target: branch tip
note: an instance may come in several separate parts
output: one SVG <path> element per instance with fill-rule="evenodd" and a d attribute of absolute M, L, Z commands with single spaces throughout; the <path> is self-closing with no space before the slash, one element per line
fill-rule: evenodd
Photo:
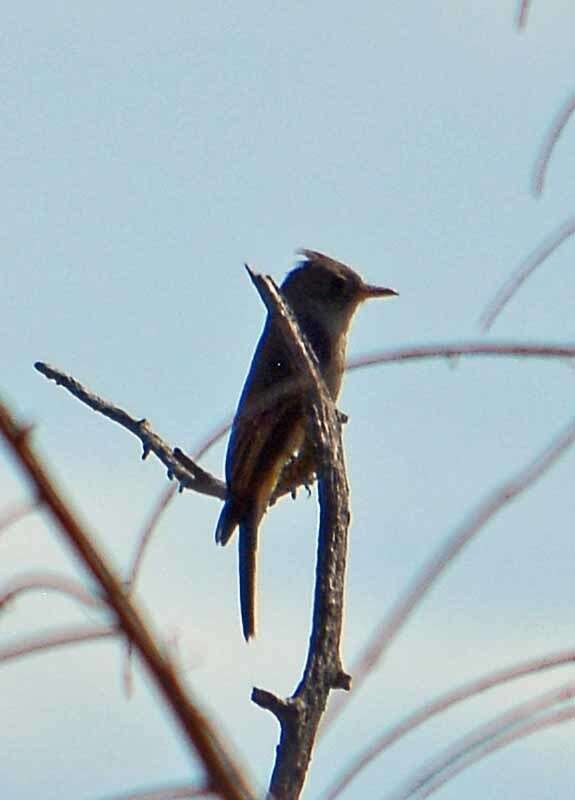
<path fill-rule="evenodd" d="M 341 689 L 347 691 L 351 691 L 352 682 L 352 678 L 349 674 L 342 670 L 340 670 L 335 676 L 332 684 L 334 689 Z"/>
<path fill-rule="evenodd" d="M 255 704 L 264 709 L 269 711 L 277 717 L 281 721 L 295 714 L 297 709 L 297 704 L 293 701 L 280 698 L 267 690 L 254 687 L 252 691 L 251 699 Z"/>

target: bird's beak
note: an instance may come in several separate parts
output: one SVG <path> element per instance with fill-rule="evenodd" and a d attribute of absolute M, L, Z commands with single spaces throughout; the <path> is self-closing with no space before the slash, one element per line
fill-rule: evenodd
<path fill-rule="evenodd" d="M 363 284 L 360 291 L 360 296 L 362 301 L 372 298 L 379 298 L 390 297 L 400 295 L 397 291 L 391 288 L 381 287 L 367 284 Z"/>

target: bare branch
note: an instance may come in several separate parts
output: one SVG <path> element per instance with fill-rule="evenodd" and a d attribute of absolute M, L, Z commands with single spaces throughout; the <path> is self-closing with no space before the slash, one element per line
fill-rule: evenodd
<path fill-rule="evenodd" d="M 348 362 L 346 369 L 350 371 L 385 363 L 396 363 L 437 358 L 444 358 L 455 361 L 460 357 L 510 357 L 533 358 L 571 359 L 575 358 L 575 345 L 559 345 L 534 342 L 478 342 L 472 341 L 451 344 L 425 345 L 417 345 L 404 348 L 390 349 L 354 358 Z"/>
<path fill-rule="evenodd" d="M 14 659 L 68 645 L 98 640 L 104 638 L 116 637 L 120 632 L 120 628 L 112 626 L 85 626 L 81 627 L 71 627 L 47 634 L 40 634 L 0 648 L 0 665 Z"/>
<path fill-rule="evenodd" d="M 94 545 L 91 538 L 82 527 L 60 496 L 48 474 L 29 446 L 29 431 L 17 425 L 6 407 L 0 404 L 0 430 L 39 498 L 78 557 L 98 583 L 107 602 L 125 633 L 133 642 L 149 673 L 173 714 L 193 751 L 200 757 L 214 790 L 227 800 L 244 800 L 253 795 L 246 785 L 243 775 L 227 753 L 210 723 L 190 698 L 165 652 L 156 642 L 142 616 L 124 592 L 122 583 Z"/>
<path fill-rule="evenodd" d="M 549 163 L 554 149 L 572 115 L 575 110 L 575 94 L 572 94 L 565 102 L 556 115 L 542 143 L 540 151 L 534 166 L 532 180 L 532 192 L 537 197 L 541 195 L 543 190 Z"/>
<path fill-rule="evenodd" d="M 215 427 L 207 437 L 203 437 L 199 445 L 193 451 L 193 460 L 198 460 L 204 456 L 209 450 L 225 436 L 232 426 L 233 416 L 229 416 Z"/>
<path fill-rule="evenodd" d="M 380 736 L 345 769 L 323 796 L 323 800 L 335 800 L 349 785 L 361 771 L 393 744 L 407 734 L 436 715 L 447 710 L 452 706 L 503 684 L 537 673 L 575 663 L 575 650 L 566 650 L 536 659 L 532 659 L 495 672 L 491 672 L 479 678 L 466 683 L 459 687 L 441 695 L 413 712 L 393 726 Z"/>
<path fill-rule="evenodd" d="M 76 581 L 64 576 L 52 573 L 39 573 L 30 573 L 10 580 L 0 591 L 0 610 L 19 595 L 33 590 L 48 591 L 53 591 L 64 594 L 70 598 L 79 602 L 88 607 L 102 610 L 106 608 L 100 599 L 94 596 Z"/>
<path fill-rule="evenodd" d="M 525 28 L 527 23 L 527 18 L 530 4 L 530 0 L 520 0 L 519 8 L 517 18 L 517 27 L 519 31 Z"/>
<path fill-rule="evenodd" d="M 110 403 L 87 389 L 77 380 L 54 367 L 37 361 L 34 366 L 41 373 L 65 388 L 76 397 L 91 408 L 119 424 L 139 438 L 143 446 L 143 460 L 152 451 L 168 469 L 168 477 L 175 477 L 182 487 L 224 500 L 226 492 L 225 483 L 209 473 L 188 458 L 185 466 L 161 437 L 154 433 L 146 419 L 136 419 L 120 408 Z"/>
<path fill-rule="evenodd" d="M 515 705 L 508 710 L 476 728 L 467 735 L 459 739 L 424 766 L 416 771 L 403 788 L 388 795 L 387 800 L 407 800 L 417 793 L 419 797 L 430 794 L 432 784 L 437 788 L 436 780 L 447 771 L 451 778 L 465 767 L 465 759 L 474 756 L 485 747 L 495 743 L 497 739 L 510 730 L 524 725 L 536 715 L 558 704 L 562 704 L 572 700 L 575 694 L 575 683 L 571 682 L 545 692 L 529 700 Z"/>
<path fill-rule="evenodd" d="M 450 769 L 446 769 L 434 780 L 429 782 L 427 789 L 417 795 L 420 800 L 429 796 L 444 784 L 461 772 L 492 753 L 516 741 L 543 730 L 565 722 L 575 720 L 575 709 L 571 707 L 566 709 L 558 710 L 546 716 L 540 716 L 521 725 L 514 726 L 510 731 L 490 740 L 482 747 L 474 750 L 466 757 L 462 758 Z"/>
<path fill-rule="evenodd" d="M 107 797 L 106 800 L 181 800 L 188 798 L 206 797 L 214 794 L 207 786 L 196 786 L 188 784 L 180 784 L 182 785 L 167 786 L 145 791 L 131 792 L 127 794 L 115 795 L 112 797 Z"/>
<path fill-rule="evenodd" d="M 168 486 L 161 494 L 154 506 L 147 522 L 140 536 L 140 540 L 136 548 L 135 552 L 126 582 L 130 590 L 133 591 L 137 577 L 143 558 L 146 549 L 157 526 L 161 516 L 175 495 L 176 491 L 175 486 Z"/>
<path fill-rule="evenodd" d="M 282 333 L 297 371 L 311 388 L 306 392 L 309 409 L 310 434 L 318 449 L 320 520 L 318 543 L 313 618 L 307 659 L 302 679 L 293 696 L 285 701 L 264 690 L 254 689 L 252 700 L 275 714 L 280 724 L 281 734 L 269 791 L 276 800 L 289 800 L 300 797 L 320 721 L 331 690 L 335 688 L 349 688 L 350 680 L 342 668 L 340 650 L 349 509 L 348 487 L 345 471 L 339 416 L 318 369 L 315 355 L 303 337 L 293 316 L 271 278 L 255 275 L 249 271 L 253 282 Z"/>
<path fill-rule="evenodd" d="M 520 287 L 542 262 L 546 260 L 561 244 L 575 233 L 575 218 L 570 218 L 545 240 L 522 262 L 517 270 L 513 272 L 486 307 L 480 317 L 479 323 L 482 330 L 488 331 L 503 309 Z"/>
<path fill-rule="evenodd" d="M 376 667 L 392 641 L 414 610 L 447 567 L 471 540 L 485 527 L 488 522 L 516 497 L 529 489 L 547 470 L 551 468 L 575 441 L 575 420 L 572 420 L 524 469 L 492 491 L 456 529 L 431 557 L 377 628 L 353 665 L 354 691 L 352 695 L 337 697 L 326 715 L 322 729 L 322 734 L 342 711 L 348 698 L 356 697 L 359 689 L 369 675 Z"/>
<path fill-rule="evenodd" d="M 27 503 L 18 504 L 4 512 L 0 518 L 0 532 L 15 524 L 29 514 L 37 509 L 37 503 L 25 502 Z"/>

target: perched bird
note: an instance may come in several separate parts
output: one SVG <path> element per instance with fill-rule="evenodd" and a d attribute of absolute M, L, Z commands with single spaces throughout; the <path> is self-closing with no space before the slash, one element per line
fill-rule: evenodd
<path fill-rule="evenodd" d="M 306 444 L 304 389 L 298 382 L 282 337 L 273 319 L 268 315 L 263 332 L 258 343 L 236 412 L 227 449 L 225 469 L 228 493 L 216 529 L 216 542 L 225 545 L 239 525 L 239 579 L 242 626 L 246 641 L 255 634 L 256 557 L 259 525 L 285 468 L 309 457 L 315 448 Z M 345 367 L 346 339 L 351 320 L 359 304 L 367 299 L 397 295 L 393 289 L 368 285 L 351 268 L 316 251 L 303 250 L 304 261 L 288 274 L 280 288 L 317 358 L 322 376 L 335 402 L 339 393 Z"/>

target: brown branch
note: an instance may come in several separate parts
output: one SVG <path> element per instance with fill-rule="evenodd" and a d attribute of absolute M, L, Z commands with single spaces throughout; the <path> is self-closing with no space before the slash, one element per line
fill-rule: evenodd
<path fill-rule="evenodd" d="M 47 591 L 54 591 L 65 595 L 72 599 L 77 601 L 90 608 L 104 609 L 104 605 L 100 599 L 89 592 L 79 583 L 67 577 L 51 573 L 39 573 L 26 574 L 10 580 L 5 586 L 0 588 L 0 609 L 12 601 L 20 594 L 34 590 Z"/>
<path fill-rule="evenodd" d="M 389 349 L 351 359 L 346 366 L 347 371 L 351 371 L 385 363 L 401 363 L 410 361 L 443 358 L 454 361 L 461 357 L 509 357 L 532 358 L 575 359 L 575 345 L 558 345 L 535 342 L 478 342 L 472 341 L 451 344 L 425 345 L 417 345 L 403 348 Z"/>
<path fill-rule="evenodd" d="M 37 504 L 35 503 L 25 502 L 27 503 L 18 504 L 4 512 L 0 517 L 0 532 L 15 524 L 29 514 L 37 509 Z"/>
<path fill-rule="evenodd" d="M 545 137 L 541 146 L 540 152 L 535 162 L 532 180 L 532 191 L 535 196 L 540 196 L 542 193 L 550 160 L 554 149 L 564 130 L 575 110 L 575 93 L 567 99 L 556 115 Z"/>
<path fill-rule="evenodd" d="M 527 18 L 530 4 L 530 0 L 520 0 L 519 8 L 517 18 L 517 27 L 520 31 L 525 28 L 527 24 Z"/>
<path fill-rule="evenodd" d="M 214 793 L 208 787 L 185 784 L 168 786 L 143 791 L 131 792 L 124 794 L 107 797 L 106 800 L 183 800 L 186 798 L 208 797 Z"/>
<path fill-rule="evenodd" d="M 47 634 L 40 634 L 0 648 L 0 665 L 14 659 L 68 645 L 94 641 L 104 638 L 116 637 L 120 632 L 120 628 L 111 626 L 85 626 L 81 627 L 71 627 Z"/>
<path fill-rule="evenodd" d="M 575 720 L 575 710 L 572 706 L 566 709 L 558 710 L 545 716 L 540 716 L 523 724 L 515 726 L 512 730 L 489 741 L 482 747 L 476 749 L 466 757 L 460 759 L 453 768 L 444 770 L 435 780 L 429 782 L 427 789 L 417 794 L 418 800 L 422 800 L 427 797 L 458 774 L 492 753 L 516 741 L 562 723 Z"/>
<path fill-rule="evenodd" d="M 125 633 L 133 642 L 153 681 L 172 712 L 187 740 L 190 747 L 201 759 L 213 790 L 228 800 L 243 800 L 254 795 L 247 787 L 242 774 L 225 750 L 212 726 L 189 697 L 164 650 L 156 642 L 142 616 L 124 592 L 121 581 L 94 545 L 92 539 L 82 527 L 64 502 L 47 472 L 29 446 L 29 430 L 18 426 L 5 405 L 0 404 L 0 430 L 31 484 L 38 498 L 47 509 L 63 535 L 80 560 L 99 584 L 103 595 Z"/>
<path fill-rule="evenodd" d="M 123 410 L 91 392 L 73 377 L 57 369 L 42 362 L 36 362 L 34 366 L 41 373 L 65 388 L 72 394 L 91 408 L 124 427 L 142 441 L 143 451 L 142 458 L 146 459 L 150 452 L 154 453 L 167 468 L 169 477 L 175 477 L 181 486 L 211 496 L 224 500 L 226 492 L 225 483 L 209 473 L 188 458 L 184 465 L 171 448 L 151 428 L 146 418 L 136 419 Z"/>
<path fill-rule="evenodd" d="M 446 781 L 450 779 L 496 747 L 498 741 L 505 739 L 505 744 L 510 743 L 505 734 L 515 734 L 532 726 L 540 714 L 556 705 L 570 702 L 575 695 L 575 684 L 571 682 L 542 693 L 536 697 L 518 704 L 478 727 L 446 748 L 443 752 L 415 772 L 402 789 L 389 795 L 387 800 L 406 800 L 416 794 L 418 798 L 427 796 Z M 575 709 L 570 709 L 571 713 L 575 713 Z"/>
<path fill-rule="evenodd" d="M 315 356 L 303 337 L 295 320 L 271 278 L 250 273 L 253 282 L 282 333 L 297 373 L 303 374 L 305 384 L 311 387 L 306 393 L 309 406 L 307 417 L 311 439 L 317 446 L 319 469 L 319 494 L 320 512 L 313 619 L 306 664 L 299 686 L 289 699 L 283 700 L 264 690 L 254 688 L 252 700 L 273 713 L 279 721 L 281 733 L 269 790 L 275 800 L 291 800 L 300 796 L 320 723 L 331 689 L 350 687 L 350 677 L 343 671 L 340 653 L 344 586 L 349 516 L 349 501 L 338 413 L 320 374 Z"/>
<path fill-rule="evenodd" d="M 480 327 L 485 331 L 489 330 L 503 309 L 531 274 L 565 241 L 575 233 L 575 218 L 570 218 L 565 222 L 533 251 L 509 277 L 488 304 L 482 313 L 479 320 Z"/>
<path fill-rule="evenodd" d="M 322 734 L 343 710 L 347 697 L 355 697 L 368 676 L 376 667 L 394 638 L 418 605 L 440 576 L 462 550 L 486 525 L 496 515 L 509 503 L 532 486 L 575 442 L 575 420 L 572 420 L 528 465 L 494 490 L 482 501 L 429 559 L 387 615 L 381 622 L 353 665 L 354 691 L 352 695 L 338 697 L 331 706 L 322 729 Z"/>
<path fill-rule="evenodd" d="M 323 796 L 323 800 L 335 800 L 366 767 L 392 745 L 417 727 L 438 714 L 446 711 L 452 706 L 469 699 L 500 685 L 537 673 L 575 663 L 575 650 L 567 650 L 521 663 L 495 672 L 491 672 L 479 678 L 466 683 L 455 689 L 443 694 L 413 712 L 379 736 L 342 772 Z"/>
<path fill-rule="evenodd" d="M 139 541 L 136 547 L 131 566 L 128 572 L 126 583 L 130 590 L 133 591 L 135 584 L 145 551 L 158 524 L 160 518 L 174 496 L 177 490 L 172 486 L 168 486 L 161 494 L 156 502 L 140 536 Z"/>

